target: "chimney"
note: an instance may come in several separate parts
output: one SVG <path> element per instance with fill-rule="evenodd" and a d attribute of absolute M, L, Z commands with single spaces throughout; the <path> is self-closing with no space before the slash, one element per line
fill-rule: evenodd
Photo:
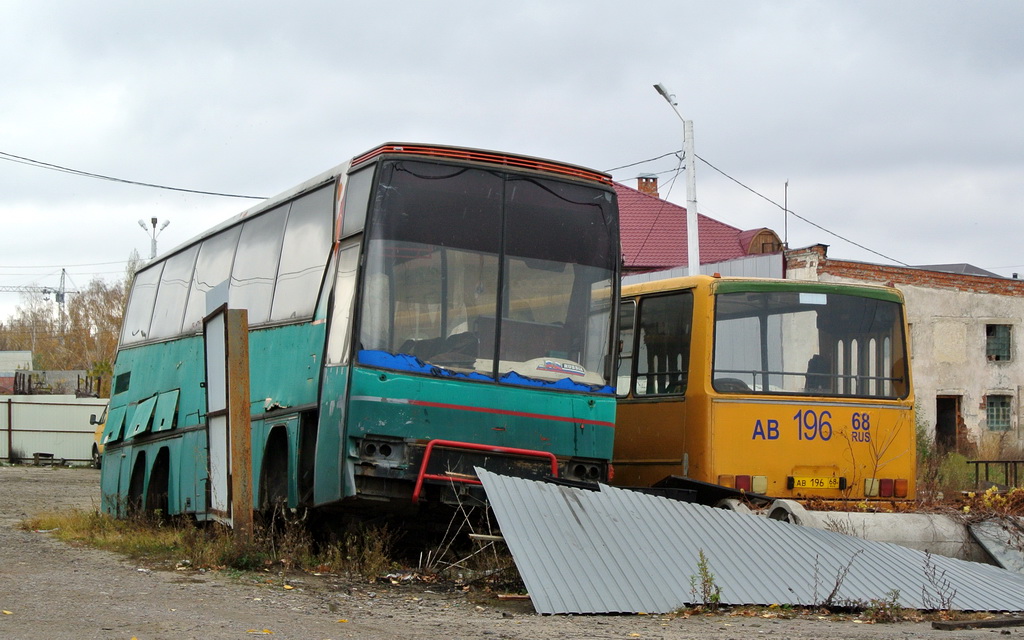
<path fill-rule="evenodd" d="M 656 197 L 660 197 L 658 190 L 658 177 L 652 174 L 643 174 L 638 177 L 638 190 L 642 193 Z"/>

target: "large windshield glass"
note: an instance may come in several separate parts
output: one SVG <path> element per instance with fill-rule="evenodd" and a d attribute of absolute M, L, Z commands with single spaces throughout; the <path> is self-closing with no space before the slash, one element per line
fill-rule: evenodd
<path fill-rule="evenodd" d="M 610 192 L 576 184 L 487 170 L 405 160 L 384 163 L 371 206 L 360 318 L 360 362 L 439 375 L 453 375 L 518 384 L 551 385 L 570 390 L 611 390 L 609 348 L 616 250 L 614 203 Z"/>
<path fill-rule="evenodd" d="M 794 393 L 827 396 L 902 398 L 908 393 L 905 344 L 901 306 L 897 301 L 832 292 L 823 292 L 818 288 L 808 291 L 756 291 L 723 293 L 716 297 L 713 385 L 718 392 L 751 393 Z"/>

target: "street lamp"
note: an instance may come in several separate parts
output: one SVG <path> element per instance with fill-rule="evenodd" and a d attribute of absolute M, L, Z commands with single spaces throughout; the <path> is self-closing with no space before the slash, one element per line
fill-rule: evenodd
<path fill-rule="evenodd" d="M 687 234 L 688 246 L 687 259 L 689 275 L 696 275 L 700 273 L 699 243 L 695 175 L 695 161 L 693 127 L 692 121 L 684 119 L 677 108 L 677 100 L 662 83 L 653 85 L 656 90 L 670 105 L 683 124 L 683 137 L 684 157 L 686 162 L 687 218 Z"/>
<path fill-rule="evenodd" d="M 151 236 L 151 253 L 150 258 L 151 260 L 155 258 L 157 254 L 157 236 L 170 224 L 170 220 L 165 220 L 159 228 L 157 228 L 158 219 L 153 216 L 150 220 L 152 227 L 147 226 L 144 220 L 140 219 L 138 223 L 143 230 L 149 235 Z"/>

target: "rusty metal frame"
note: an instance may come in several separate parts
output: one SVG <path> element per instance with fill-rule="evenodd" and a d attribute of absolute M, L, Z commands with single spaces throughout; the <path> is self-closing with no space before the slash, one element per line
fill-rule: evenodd
<path fill-rule="evenodd" d="M 434 439 L 427 443 L 418 473 L 416 482 L 412 496 L 413 503 L 418 503 L 425 479 L 458 482 L 468 484 L 480 485 L 481 481 L 475 478 L 438 474 L 427 474 L 426 470 L 434 447 L 439 446 L 451 448 L 544 458 L 550 459 L 552 477 L 558 477 L 558 464 L 556 456 L 551 452 L 483 444 L 438 439 Z"/>

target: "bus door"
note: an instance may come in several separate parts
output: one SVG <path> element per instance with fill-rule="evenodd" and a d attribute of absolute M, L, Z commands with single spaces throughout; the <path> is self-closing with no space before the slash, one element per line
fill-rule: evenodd
<path fill-rule="evenodd" d="M 620 311 L 620 337 L 621 345 L 617 392 L 620 397 L 615 444 L 616 485 L 648 486 L 670 475 L 686 476 L 689 472 L 688 439 L 693 439 L 686 424 L 685 396 L 689 380 L 690 345 L 693 310 L 693 297 L 690 290 L 663 295 L 623 301 Z"/>

